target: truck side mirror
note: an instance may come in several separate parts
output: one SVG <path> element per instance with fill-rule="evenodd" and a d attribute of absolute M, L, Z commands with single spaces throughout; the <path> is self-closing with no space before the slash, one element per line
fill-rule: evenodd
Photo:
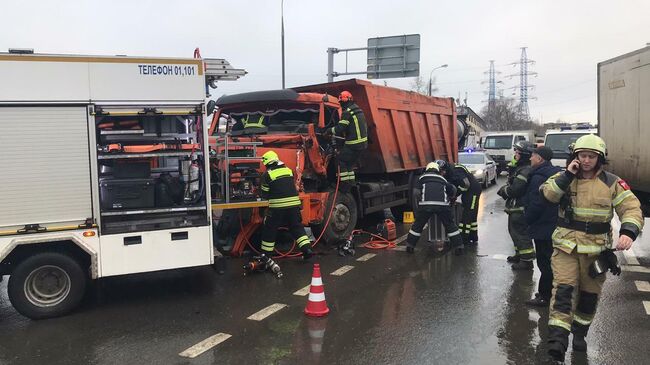
<path fill-rule="evenodd" d="M 216 108 L 216 101 L 212 100 L 210 100 L 207 105 L 206 108 L 206 115 L 208 115 L 208 116 L 212 114 Z"/>

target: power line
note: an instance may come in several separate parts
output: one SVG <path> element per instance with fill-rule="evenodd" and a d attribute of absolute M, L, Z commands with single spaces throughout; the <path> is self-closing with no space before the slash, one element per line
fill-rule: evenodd
<path fill-rule="evenodd" d="M 555 105 L 563 104 L 573 102 L 579 100 L 590 98 L 594 98 L 595 100 L 595 95 L 589 95 L 587 96 L 583 96 L 575 98 L 567 99 L 562 101 L 549 103 L 540 104 L 536 104 L 535 107 L 545 107 Z"/>
<path fill-rule="evenodd" d="M 557 93 L 556 92 L 565 90 L 578 86 L 582 85 L 587 83 L 596 81 L 596 78 L 590 78 L 592 79 L 585 80 L 572 84 L 559 88 L 558 89 L 546 90 L 542 92 L 537 92 L 537 96 L 542 95 L 553 93 Z"/>
<path fill-rule="evenodd" d="M 513 62 L 512 65 L 520 65 L 520 73 L 509 75 L 510 78 L 518 76 L 520 80 L 519 84 L 514 88 L 519 88 L 520 100 L 518 111 L 521 117 L 526 120 L 530 119 L 528 103 L 528 93 L 529 89 L 533 89 L 535 85 L 528 85 L 528 76 L 537 76 L 537 72 L 528 71 L 528 65 L 535 65 L 535 61 L 528 58 L 526 51 L 527 47 L 521 47 L 521 54 L 519 62 Z"/>

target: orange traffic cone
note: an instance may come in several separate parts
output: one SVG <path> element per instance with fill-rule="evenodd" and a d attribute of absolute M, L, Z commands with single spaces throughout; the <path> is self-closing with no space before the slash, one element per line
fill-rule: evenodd
<path fill-rule="evenodd" d="M 323 283 L 322 281 L 319 264 L 315 262 L 307 305 L 304 311 L 307 316 L 320 317 L 327 315 L 329 313 L 329 309 L 326 303 Z"/>

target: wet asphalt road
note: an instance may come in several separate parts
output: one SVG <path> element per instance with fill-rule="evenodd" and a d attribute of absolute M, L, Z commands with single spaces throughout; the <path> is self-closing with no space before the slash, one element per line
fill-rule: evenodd
<path fill-rule="evenodd" d="M 12 309 L 6 295 L 6 280 L 0 283 L 0 364 L 244 364 L 518 364 L 547 363 L 545 343 L 548 311 L 528 308 L 521 303 L 535 292 L 538 273 L 514 273 L 502 257 L 512 252 L 502 201 L 496 194 L 497 187 L 491 187 L 483 193 L 479 218 L 480 245 L 461 257 L 436 254 L 423 238 L 414 256 L 398 250 L 358 250 L 357 258 L 369 251 L 378 255 L 364 262 L 339 257 L 330 251 L 316 259 L 321 265 L 330 315 L 320 319 L 307 318 L 302 312 L 307 298 L 291 294 L 309 284 L 312 271 L 311 265 L 298 261 L 280 261 L 285 275 L 280 281 L 268 274 L 242 277 L 240 259 L 227 259 L 225 275 L 216 275 L 211 267 L 106 279 L 101 289 L 93 290 L 80 310 L 67 317 L 42 321 L 24 319 Z M 641 301 L 650 299 L 650 292 L 638 292 L 634 280 L 649 281 L 650 273 L 625 272 L 619 277 L 611 277 L 607 280 L 597 316 L 589 337 L 588 354 L 567 354 L 567 364 L 643 364 L 650 358 L 650 319 Z M 194 359 L 178 356 L 180 352 L 217 333 L 226 333 L 233 336 Z M 273 303 L 286 304 L 285 308 L 259 322 L 245 318 Z M 649 239 L 643 238 L 634 247 L 641 265 L 650 266 Z M 331 276 L 331 272 L 346 264 L 355 268 L 341 276 Z"/>

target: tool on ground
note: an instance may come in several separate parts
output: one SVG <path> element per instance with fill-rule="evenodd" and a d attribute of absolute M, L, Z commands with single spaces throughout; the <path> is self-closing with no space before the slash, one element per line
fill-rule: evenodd
<path fill-rule="evenodd" d="M 319 264 L 315 263 L 310 287 L 310 291 L 307 304 L 304 311 L 307 316 L 320 317 L 327 315 L 329 313 L 329 309 L 326 303 L 324 289 Z"/>
<path fill-rule="evenodd" d="M 354 256 L 355 254 L 354 236 L 362 234 L 360 230 L 353 230 L 350 235 L 346 239 L 339 241 L 337 249 L 339 256 L 343 257 L 347 255 Z"/>
<path fill-rule="evenodd" d="M 245 276 L 254 272 L 261 272 L 266 270 L 267 268 L 266 263 L 263 261 L 261 256 L 253 256 L 249 262 L 243 265 L 244 273 Z"/>
<path fill-rule="evenodd" d="M 384 222 L 378 225 L 377 230 L 383 238 L 390 241 L 394 241 L 397 237 L 396 226 L 394 222 L 390 219 L 385 219 Z"/>
<path fill-rule="evenodd" d="M 270 257 L 262 253 L 261 258 L 262 260 L 265 264 L 268 270 L 275 274 L 278 279 L 282 277 L 284 275 L 283 274 L 279 265 Z"/>
<path fill-rule="evenodd" d="M 274 260 L 264 254 L 256 256 L 253 256 L 249 262 L 243 265 L 244 275 L 247 275 L 256 272 L 262 272 L 268 270 L 272 272 L 278 278 L 282 278 L 283 274 L 279 266 Z"/>

